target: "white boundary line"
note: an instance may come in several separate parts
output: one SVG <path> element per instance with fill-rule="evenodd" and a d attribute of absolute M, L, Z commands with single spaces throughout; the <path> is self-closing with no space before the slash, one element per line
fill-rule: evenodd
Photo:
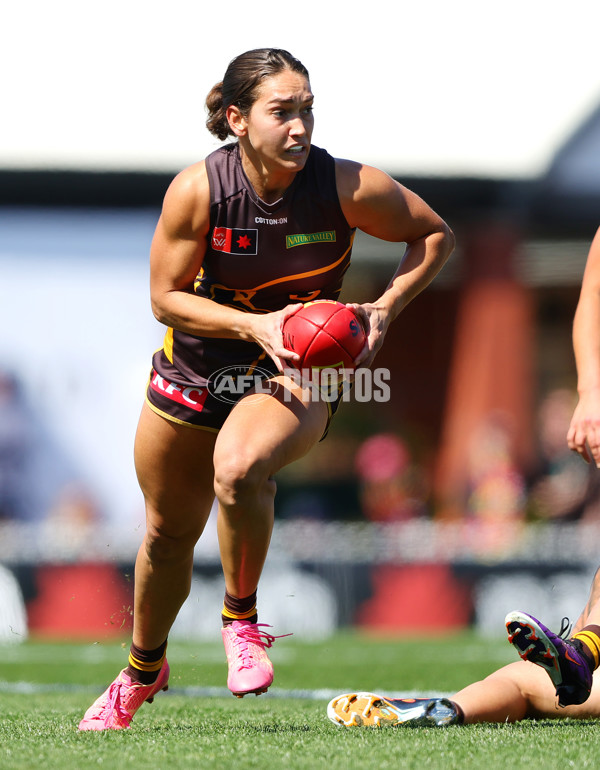
<path fill-rule="evenodd" d="M 15 682 L 0 681 L 0 693 L 27 694 L 58 693 L 86 693 L 95 694 L 102 692 L 101 688 L 89 685 L 65 684 L 44 684 L 21 681 Z M 294 699 L 328 701 L 344 692 L 350 692 L 354 690 L 340 688 L 335 690 L 327 689 L 288 689 L 272 688 L 262 697 L 271 698 L 285 698 Z M 194 698 L 232 697 L 232 693 L 227 688 L 213 687 L 170 687 L 165 695 L 176 695 Z M 418 698 L 449 697 L 451 693 L 429 692 L 394 692 L 384 691 L 386 696 L 390 698 Z"/>

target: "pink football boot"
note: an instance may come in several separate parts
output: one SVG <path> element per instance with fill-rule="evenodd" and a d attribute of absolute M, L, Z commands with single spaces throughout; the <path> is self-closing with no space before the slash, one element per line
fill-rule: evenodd
<path fill-rule="evenodd" d="M 271 627 L 266 624 L 256 624 L 242 619 L 222 628 L 222 633 L 229 669 L 228 673 L 227 686 L 234 695 L 241 698 L 250 693 L 260 694 L 266 692 L 273 681 L 273 667 L 264 648 L 270 648 L 277 637 L 271 635 L 260 630 L 261 626 Z"/>
<path fill-rule="evenodd" d="M 156 681 L 152 684 L 146 685 L 132 681 L 124 669 L 110 686 L 92 705 L 86 712 L 79 725 L 79 731 L 118 729 L 125 729 L 130 727 L 130 722 L 141 705 L 145 702 L 151 703 L 159 691 L 168 689 L 169 665 L 165 659 Z"/>

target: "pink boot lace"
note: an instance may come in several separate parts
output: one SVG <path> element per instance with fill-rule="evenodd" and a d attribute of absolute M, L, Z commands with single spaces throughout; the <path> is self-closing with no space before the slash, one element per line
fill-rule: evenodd
<path fill-rule="evenodd" d="M 270 624 L 250 624 L 242 626 L 237 623 L 238 627 L 235 630 L 235 636 L 233 639 L 233 645 L 237 654 L 238 664 L 239 668 L 251 668 L 254 664 L 256 650 L 254 648 L 254 644 L 263 650 L 272 647 L 273 642 L 277 639 L 293 635 L 291 633 L 275 636 L 258 629 L 261 627 L 270 628 Z"/>

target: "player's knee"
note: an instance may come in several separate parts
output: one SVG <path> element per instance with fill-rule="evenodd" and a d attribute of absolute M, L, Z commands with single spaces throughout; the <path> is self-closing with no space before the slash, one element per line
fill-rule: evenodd
<path fill-rule="evenodd" d="M 270 476 L 269 468 L 265 462 L 250 459 L 240 455 L 221 458 L 220 462 L 215 462 L 215 494 L 222 505 L 229 506 L 244 505 L 255 501 L 264 495 L 274 495 L 275 489 L 275 482 Z"/>
<path fill-rule="evenodd" d="M 148 526 L 146 532 L 144 543 L 145 550 L 149 560 L 154 563 L 165 562 L 176 560 L 185 560 L 185 558 L 193 554 L 194 548 L 199 536 L 200 535 L 190 531 L 182 533 L 173 534 L 152 526 Z"/>

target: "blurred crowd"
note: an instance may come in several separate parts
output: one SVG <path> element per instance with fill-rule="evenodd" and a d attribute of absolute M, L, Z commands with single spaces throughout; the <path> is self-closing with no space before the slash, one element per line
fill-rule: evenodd
<path fill-rule="evenodd" d="M 84 474 L 57 439 L 46 430 L 44 420 L 27 397 L 18 377 L 12 373 L 0 371 L 0 522 L 6 522 L 67 524 L 74 536 L 85 536 L 85 531 L 102 517 L 99 507 L 85 481 Z"/>
<path fill-rule="evenodd" d="M 566 435 L 576 402 L 576 392 L 560 387 L 547 393 L 540 402 L 536 415 L 533 459 L 526 468 L 517 458 L 515 427 L 506 414 L 497 411 L 487 415 L 470 437 L 459 504 L 452 508 L 459 511 L 466 538 L 474 544 L 478 552 L 503 553 L 529 522 L 553 525 L 600 522 L 600 474 L 567 447 Z M 435 454 L 419 453 L 400 432 L 386 431 L 360 438 L 333 432 L 313 456 L 302 461 L 280 484 L 282 503 L 279 509 L 280 516 L 327 519 L 366 520 L 378 523 L 404 522 L 418 519 L 445 520 L 445 512 L 436 506 Z"/>
<path fill-rule="evenodd" d="M 560 524 L 600 520 L 600 475 L 567 448 L 565 438 L 577 395 L 566 388 L 549 392 L 539 403 L 536 424 L 536 448 L 532 465 L 524 469 L 515 458 L 515 426 L 501 413 L 490 413 L 473 434 L 465 461 L 464 486 L 459 507 L 466 537 L 477 543 L 477 551 L 501 553 L 530 521 Z M 277 514 L 281 520 L 366 521 L 383 524 L 444 517 L 436 507 L 434 453 L 426 454 L 399 431 L 387 430 L 359 436 L 340 423 L 310 456 L 288 468 L 279 479 Z M 0 521 L 60 523 L 69 527 L 75 540 L 86 537 L 88 529 L 103 519 L 103 513 L 67 453 L 44 431 L 42 418 L 29 406 L 16 376 L 0 372 Z"/>

